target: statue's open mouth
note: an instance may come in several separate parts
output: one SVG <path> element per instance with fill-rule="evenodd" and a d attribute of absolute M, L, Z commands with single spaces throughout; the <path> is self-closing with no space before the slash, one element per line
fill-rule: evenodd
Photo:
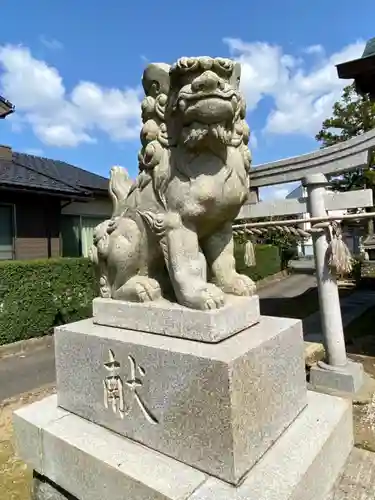
<path fill-rule="evenodd" d="M 216 98 L 225 100 L 229 100 L 236 96 L 235 90 L 231 89 L 227 91 L 217 90 L 208 92 L 203 91 L 193 92 L 180 92 L 178 97 L 178 101 L 183 100 L 191 101 L 192 100 L 196 101 L 211 98 Z"/>
<path fill-rule="evenodd" d="M 194 121 L 198 121 L 209 124 L 221 121 L 230 121 L 232 120 L 238 106 L 239 101 L 235 92 L 231 90 L 230 92 L 225 93 L 216 91 L 208 93 L 199 92 L 197 93 L 186 93 L 180 94 L 177 102 L 177 106 L 179 110 L 183 115 L 184 124 Z"/>

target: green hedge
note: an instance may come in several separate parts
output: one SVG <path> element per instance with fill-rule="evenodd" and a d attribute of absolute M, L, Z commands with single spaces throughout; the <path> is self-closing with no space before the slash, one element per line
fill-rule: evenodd
<path fill-rule="evenodd" d="M 71 259 L 62 258 L 36 261 L 8 261 L 0 262 L 0 345 L 47 334 L 57 325 L 82 319 L 90 316 L 92 299 L 97 295 L 96 281 L 93 267 L 88 259 L 78 258 Z"/>
<path fill-rule="evenodd" d="M 8 261 L 0 262 L 0 345 L 43 335 L 51 332 L 55 326 L 89 317 L 92 312 L 92 299 L 98 295 L 97 282 L 93 266 L 88 259 L 78 258 L 62 258 L 37 261 Z M 248 275 L 256 281 L 281 271 L 279 252 L 277 248 L 270 245 L 257 245 L 255 248 L 257 264 L 255 268 L 248 268 L 244 265 L 243 256 L 243 244 L 237 242 L 235 251 L 238 270 Z"/>
<path fill-rule="evenodd" d="M 236 266 L 238 271 L 251 277 L 255 282 L 282 271 L 282 266 L 279 248 L 275 246 L 262 244 L 255 245 L 256 266 L 249 268 L 244 265 L 244 250 L 245 242 L 235 242 L 235 250 Z"/>

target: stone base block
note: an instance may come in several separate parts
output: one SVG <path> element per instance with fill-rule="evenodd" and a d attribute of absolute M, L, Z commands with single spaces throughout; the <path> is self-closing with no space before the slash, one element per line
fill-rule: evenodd
<path fill-rule="evenodd" d="M 55 341 L 58 405 L 65 409 L 181 461 L 234 484 L 251 468 L 306 406 L 306 386 L 301 322 L 294 319 L 262 317 L 260 323 L 217 344 L 202 343 L 129 330 L 95 325 L 91 319 L 56 328 Z"/>
<path fill-rule="evenodd" d="M 309 393 L 307 407 L 244 478 L 239 486 L 234 486 L 199 471 L 191 467 L 69 413 L 62 415 L 56 407 L 56 400 L 54 396 L 19 410 L 14 415 L 14 425 L 18 452 L 21 457 L 28 457 L 28 464 L 45 478 L 36 477 L 39 495 L 35 500 L 122 500 L 127 497 L 136 500 L 240 500 L 267 500 L 275 498 L 279 500 L 324 500 L 341 472 L 353 445 L 352 414 L 350 402 L 342 399 L 318 393 Z M 26 429 L 30 439 L 24 439 Z M 50 417 L 48 422 L 43 411 Z"/>
<path fill-rule="evenodd" d="M 243 297 L 228 296 L 226 305 L 219 309 L 207 311 L 194 310 L 162 299 L 154 302 L 146 303 L 136 303 L 111 299 L 97 298 L 93 300 L 93 320 L 95 324 L 145 332 L 206 342 L 218 342 L 235 334 L 259 322 L 260 318 L 259 296 Z"/>
<path fill-rule="evenodd" d="M 32 500 L 77 500 L 77 498 L 73 496 L 65 490 L 64 490 L 44 476 L 42 476 L 34 471 L 33 483 L 32 488 Z"/>
<path fill-rule="evenodd" d="M 310 383 L 314 388 L 325 387 L 343 392 L 356 393 L 362 386 L 364 382 L 364 372 L 362 364 L 348 360 L 348 362 L 346 366 L 342 368 L 336 368 L 321 362 L 311 368 L 310 373 Z"/>

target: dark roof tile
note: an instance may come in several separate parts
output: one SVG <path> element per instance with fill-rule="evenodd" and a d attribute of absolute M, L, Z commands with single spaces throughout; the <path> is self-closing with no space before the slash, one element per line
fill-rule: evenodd
<path fill-rule="evenodd" d="M 50 191 L 65 194 L 84 196 L 91 196 L 93 191 L 98 191 L 107 192 L 108 188 L 108 179 L 84 170 L 64 162 L 26 154 L 13 152 L 13 161 L 0 160 L 0 184 L 11 186 Z"/>
<path fill-rule="evenodd" d="M 0 95 L 0 118 L 2 119 L 14 112 L 14 105 L 9 101 Z"/>

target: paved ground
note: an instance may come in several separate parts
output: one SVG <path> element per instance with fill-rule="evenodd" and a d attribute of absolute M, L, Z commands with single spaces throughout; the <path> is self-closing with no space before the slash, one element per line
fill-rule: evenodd
<path fill-rule="evenodd" d="M 308 290 L 316 287 L 316 280 L 315 276 L 311 275 L 299 274 L 293 274 L 282 280 L 275 283 L 271 283 L 265 288 L 260 290 L 259 293 L 260 299 L 281 298 L 290 298 L 295 297 L 304 293 Z"/>
<path fill-rule="evenodd" d="M 375 453 L 374 453 L 354 448 L 347 463 L 342 477 L 335 489 L 325 500 L 373 500 L 375 496 Z"/>
<path fill-rule="evenodd" d="M 341 309 L 343 326 L 345 327 L 351 323 L 355 319 L 360 316 L 375 305 L 375 292 L 367 290 L 358 290 L 341 300 Z M 320 318 L 320 313 L 318 310 L 316 313 L 312 314 L 303 320 L 304 339 L 311 342 L 322 342 L 323 338 L 322 338 Z"/>
<path fill-rule="evenodd" d="M 0 385 L 0 402 L 16 395 L 27 392 L 47 384 L 55 383 L 55 371 L 53 342 L 51 341 L 47 347 L 38 349 L 32 352 L 27 352 L 21 355 L 10 356 L 0 360 L 0 380 L 5 382 Z M 303 293 L 309 288 L 315 286 L 315 278 L 311 276 L 297 275 L 293 275 L 285 279 L 271 284 L 260 290 L 259 294 L 261 298 L 292 297 Z"/>
<path fill-rule="evenodd" d="M 21 394 L 51 383 L 55 382 L 55 368 L 53 342 L 52 339 L 47 346 L 33 351 L 0 359 L 0 386 L 0 402 L 11 397 Z"/>

